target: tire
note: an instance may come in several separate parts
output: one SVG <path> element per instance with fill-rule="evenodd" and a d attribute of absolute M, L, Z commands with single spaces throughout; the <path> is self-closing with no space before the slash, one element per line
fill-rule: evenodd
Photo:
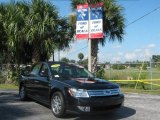
<path fill-rule="evenodd" d="M 21 101 L 23 101 L 27 100 L 27 94 L 26 89 L 24 85 L 21 85 L 20 89 L 19 90 L 19 96 Z"/>
<path fill-rule="evenodd" d="M 66 112 L 66 108 L 64 98 L 61 92 L 56 92 L 52 95 L 51 100 L 51 109 L 54 116 L 59 118 L 64 117 Z"/>

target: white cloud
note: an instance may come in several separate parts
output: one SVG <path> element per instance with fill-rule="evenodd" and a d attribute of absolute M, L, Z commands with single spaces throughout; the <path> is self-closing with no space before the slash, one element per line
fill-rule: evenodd
<path fill-rule="evenodd" d="M 145 59 L 146 60 L 150 58 L 152 54 L 152 50 L 148 48 L 144 49 L 143 50 L 141 49 L 135 49 L 133 52 L 129 52 L 124 55 L 124 58 L 127 60 L 144 60 Z"/>
<path fill-rule="evenodd" d="M 121 57 L 113 57 L 112 60 L 112 62 L 116 62 L 121 60 Z"/>
<path fill-rule="evenodd" d="M 133 51 L 137 53 L 142 52 L 142 49 L 136 49 Z"/>
<path fill-rule="evenodd" d="M 117 52 L 118 56 L 122 56 L 123 54 L 123 52 L 118 52 L 118 54 Z"/>
<path fill-rule="evenodd" d="M 114 49 L 122 48 L 121 47 L 121 45 L 116 45 L 111 47 Z"/>
<path fill-rule="evenodd" d="M 77 55 L 78 57 L 78 53 L 82 52 L 85 56 L 87 59 L 86 55 L 87 56 L 86 52 L 87 53 L 86 49 L 87 51 L 87 47 L 84 46 L 87 46 L 87 41 L 85 40 L 77 40 L 73 42 L 70 44 L 70 47 L 62 51 L 60 51 L 60 57 L 63 58 L 61 57 L 66 57 L 70 59 L 74 59 L 77 60 L 78 59 Z M 55 58 L 57 58 L 58 54 L 57 56 L 58 52 L 59 51 L 54 52 L 56 53 Z"/>
<path fill-rule="evenodd" d="M 113 54 L 108 52 L 99 52 L 98 55 L 98 61 L 101 62 L 112 61 L 113 57 Z"/>
<path fill-rule="evenodd" d="M 136 58 L 136 56 L 135 52 L 129 52 L 131 53 L 126 53 L 124 57 L 126 58 L 124 59 L 131 60 Z"/>
<path fill-rule="evenodd" d="M 88 54 L 86 54 L 85 56 L 84 54 L 84 59 L 88 59 Z"/>
<path fill-rule="evenodd" d="M 66 57 L 68 53 L 65 51 L 60 51 L 60 56 L 61 58 Z"/>
<path fill-rule="evenodd" d="M 146 47 L 149 48 L 155 48 L 156 46 L 156 45 L 152 43 L 153 44 L 150 44 Z"/>
<path fill-rule="evenodd" d="M 146 49 L 144 50 L 144 54 L 147 58 L 148 57 L 152 55 L 150 49 Z"/>

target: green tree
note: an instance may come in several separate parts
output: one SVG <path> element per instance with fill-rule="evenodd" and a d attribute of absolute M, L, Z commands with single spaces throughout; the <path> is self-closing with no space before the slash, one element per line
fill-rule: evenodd
<path fill-rule="evenodd" d="M 84 61 L 83 59 L 81 65 L 87 69 L 88 69 L 88 59 L 84 59 Z"/>
<path fill-rule="evenodd" d="M 97 72 L 96 73 L 96 77 L 103 79 L 104 79 L 105 71 L 103 67 L 101 66 Z"/>
<path fill-rule="evenodd" d="M 68 18 L 63 18 L 59 17 L 58 12 L 56 9 L 56 7 L 52 4 L 44 0 L 33 0 L 30 2 L 19 1 L 17 2 L 8 2 L 4 4 L 0 4 L 0 61 L 4 63 L 4 62 L 7 63 L 8 69 L 7 73 L 12 73 L 7 75 L 13 77 L 10 79 L 14 80 L 12 79 L 18 78 L 19 68 L 20 67 L 15 68 L 11 67 L 10 63 L 15 64 L 28 63 L 41 61 L 48 60 L 52 52 L 56 49 L 63 49 L 67 47 L 69 47 L 69 43 L 71 42 L 73 34 L 72 29 L 73 31 L 72 26 L 71 27 L 68 23 Z"/>
<path fill-rule="evenodd" d="M 88 2 L 90 4 L 94 4 L 98 2 L 103 2 L 103 20 L 104 38 L 102 39 L 92 39 L 92 46 L 91 50 L 92 62 L 93 63 L 94 59 L 96 64 L 97 62 L 98 44 L 102 44 L 100 45 L 104 46 L 106 42 L 106 40 L 113 41 L 113 42 L 117 40 L 120 42 L 122 42 L 123 37 L 124 33 L 124 29 L 125 25 L 124 24 L 124 20 L 123 9 L 120 5 L 117 4 L 115 0 L 82 0 L 72 0 L 71 5 L 72 3 L 73 10 L 75 10 L 77 5 L 79 4 L 83 4 Z M 96 72 L 96 68 L 94 68 L 94 64 L 92 64 L 92 72 Z M 72 26 L 74 27 L 76 23 L 75 19 L 71 21 L 74 22 L 71 24 L 75 24 Z M 72 13 L 70 20 L 71 19 L 74 18 Z"/>
<path fill-rule="evenodd" d="M 69 63 L 70 60 L 68 58 L 64 57 L 60 60 L 63 62 Z"/>
<path fill-rule="evenodd" d="M 113 69 L 122 70 L 126 68 L 124 65 L 120 64 L 113 64 L 112 67 Z"/>
<path fill-rule="evenodd" d="M 7 49 L 7 43 L 6 40 L 7 42 L 7 38 L 3 25 L 3 21 L 1 13 L 0 16 L 0 63 L 5 63 L 7 54 L 6 55 Z M 2 9 L 0 5 L 0 11 L 4 9 L 3 8 Z"/>
<path fill-rule="evenodd" d="M 82 61 L 84 57 L 83 53 L 79 53 L 78 56 L 80 64 L 82 64 Z"/>
<path fill-rule="evenodd" d="M 160 62 L 160 55 L 152 55 L 152 58 L 153 62 Z"/>
<path fill-rule="evenodd" d="M 152 61 L 155 62 L 151 65 L 154 67 L 159 69 L 157 70 L 160 70 L 160 62 L 159 64 L 160 60 L 160 55 L 152 55 Z"/>
<path fill-rule="evenodd" d="M 6 48 L 4 45 L 1 49 L 5 50 L 6 53 L 7 63 L 8 61 L 13 62 L 13 61 L 16 56 L 16 48 L 20 47 L 20 45 L 17 47 L 16 47 L 19 40 L 19 37 L 16 35 L 19 34 L 20 25 L 22 22 L 22 20 L 21 20 L 19 12 L 16 10 L 13 3 L 9 3 L 7 4 L 1 4 L 0 7 L 1 10 L 0 11 L 1 25 L 2 31 L 4 30 L 5 33 L 3 34 L 6 39 L 2 38 L 2 41 L 6 40 L 5 42 Z"/>
<path fill-rule="evenodd" d="M 69 46 L 69 43 L 71 40 L 69 32 L 70 28 L 67 22 L 67 19 L 63 18 L 59 18 L 58 13 L 55 7 L 51 4 L 43 0 L 32 0 L 31 8 L 31 12 L 27 17 L 27 26 L 28 24 L 27 31 L 28 40 L 29 42 L 31 41 L 33 45 L 33 48 L 32 61 L 35 62 L 42 60 L 43 61 L 49 58 L 54 49 L 62 49 Z"/>
<path fill-rule="evenodd" d="M 76 63 L 76 61 L 74 60 L 70 60 L 71 63 Z"/>
<path fill-rule="evenodd" d="M 47 60 L 55 49 L 63 49 L 69 46 L 70 41 L 73 39 L 69 36 L 73 36 L 73 32 L 69 32 L 72 31 L 72 27 L 68 24 L 68 19 L 66 18 L 61 18 L 58 16 L 58 12 L 55 7 L 55 6 L 44 0 L 33 0 L 29 3 L 25 2 L 14 2 L 3 4 L 0 5 L 0 33 L 4 35 L 1 39 L 0 46 L 2 46 L 1 51 L 6 51 L 6 58 L 8 62 L 14 63 L 18 63 L 35 62 Z"/>

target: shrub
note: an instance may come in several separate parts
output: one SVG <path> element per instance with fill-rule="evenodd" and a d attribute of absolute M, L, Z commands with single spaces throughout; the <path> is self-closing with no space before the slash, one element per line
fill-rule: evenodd
<path fill-rule="evenodd" d="M 105 71 L 103 67 L 99 67 L 101 68 L 96 72 L 96 76 L 100 78 L 104 79 Z"/>
<path fill-rule="evenodd" d="M 113 69 L 122 70 L 126 68 L 124 65 L 118 64 L 113 64 L 112 67 Z"/>

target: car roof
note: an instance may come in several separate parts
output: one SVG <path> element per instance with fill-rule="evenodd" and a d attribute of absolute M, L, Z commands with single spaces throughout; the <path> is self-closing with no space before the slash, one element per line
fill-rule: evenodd
<path fill-rule="evenodd" d="M 49 65 L 55 64 L 68 65 L 79 67 L 83 67 L 84 69 L 84 67 L 74 63 L 69 63 L 56 61 L 52 62 L 54 61 L 50 61 L 46 62 L 39 62 L 42 63 L 47 63 Z"/>
<path fill-rule="evenodd" d="M 52 64 L 68 64 L 68 63 L 56 61 L 52 62 L 54 61 L 50 61 L 45 63 Z"/>

